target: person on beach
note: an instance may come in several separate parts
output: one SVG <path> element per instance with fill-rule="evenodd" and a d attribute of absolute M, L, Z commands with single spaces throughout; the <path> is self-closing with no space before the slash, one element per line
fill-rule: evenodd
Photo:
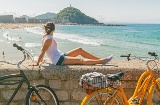
<path fill-rule="evenodd" d="M 40 56 L 39 54 L 38 60 L 36 64 L 32 64 L 32 66 L 38 66 L 41 61 L 42 61 L 45 54 L 46 53 L 52 63 L 52 64 L 59 65 L 74 65 L 78 64 L 87 65 L 104 64 L 104 65 L 108 63 L 113 57 L 112 55 L 108 57 L 104 58 L 100 58 L 93 55 L 86 51 L 81 48 L 77 48 L 72 50 L 65 53 L 64 54 L 59 51 L 57 47 L 57 44 L 53 37 L 55 29 L 55 24 L 51 22 L 48 22 L 48 24 L 47 22 L 45 26 L 44 24 L 45 34 L 43 35 L 43 39 L 42 46 L 43 44 L 41 51 Z M 76 56 L 81 55 L 83 57 L 81 58 Z"/>
<path fill-rule="evenodd" d="M 2 54 L 2 58 L 4 61 L 5 57 L 5 54 L 3 50 Z"/>

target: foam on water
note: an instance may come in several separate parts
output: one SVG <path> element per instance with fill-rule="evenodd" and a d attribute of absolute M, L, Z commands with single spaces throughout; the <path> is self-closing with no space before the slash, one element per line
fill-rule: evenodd
<path fill-rule="evenodd" d="M 101 40 L 96 39 L 89 37 L 84 37 L 80 35 L 76 34 L 72 34 L 60 33 L 56 33 L 55 31 L 54 36 L 56 38 L 58 38 L 64 40 L 68 40 L 68 41 L 80 43 L 85 44 L 91 45 L 98 46 L 102 44 L 103 44 Z M 31 28 L 25 28 L 28 32 L 32 32 L 33 33 L 42 35 L 43 31 L 42 27 L 35 27 Z"/>
<path fill-rule="evenodd" d="M 20 38 L 18 37 L 12 36 L 11 37 L 10 32 L 6 31 L 5 33 L 4 31 L 3 37 L 7 39 L 7 40 L 14 41 L 20 41 Z"/>
<path fill-rule="evenodd" d="M 30 28 L 25 28 L 25 30 L 29 31 L 27 32 L 32 32 L 33 33 L 42 35 L 44 33 L 42 27 L 34 27 Z"/>
<path fill-rule="evenodd" d="M 85 44 L 91 45 L 98 46 L 102 44 L 101 40 L 91 38 L 87 37 L 85 37 L 75 34 L 69 34 L 59 33 L 55 33 L 55 36 L 53 37 L 57 38 L 67 40 L 74 42 Z"/>
<path fill-rule="evenodd" d="M 41 44 L 37 43 L 25 43 L 25 47 L 34 47 L 43 46 Z"/>

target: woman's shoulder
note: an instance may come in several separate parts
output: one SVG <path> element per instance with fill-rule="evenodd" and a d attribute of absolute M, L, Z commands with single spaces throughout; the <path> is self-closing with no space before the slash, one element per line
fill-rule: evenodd
<path fill-rule="evenodd" d="M 51 39 L 54 38 L 50 35 L 43 35 L 43 39 L 48 40 L 46 39 Z"/>

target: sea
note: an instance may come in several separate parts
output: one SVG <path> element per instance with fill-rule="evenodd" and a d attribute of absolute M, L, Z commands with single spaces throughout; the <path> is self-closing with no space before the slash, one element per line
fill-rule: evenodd
<path fill-rule="evenodd" d="M 159 56 L 160 54 L 160 24 L 128 24 L 124 26 L 90 26 L 76 25 L 72 25 L 56 26 L 56 30 L 54 34 L 54 38 L 57 42 L 59 50 L 64 53 L 73 49 L 78 48 L 82 48 L 87 51 L 96 56 L 102 58 L 104 58 L 110 55 L 113 55 L 113 59 L 118 60 L 123 58 L 119 57 L 122 55 L 132 54 L 131 55 L 140 57 L 144 57 L 148 56 L 148 52 L 156 52 Z M 41 50 L 42 44 L 42 35 L 44 34 L 44 30 L 43 26 L 41 27 L 24 28 L 14 29 L 7 29 L 1 28 L 0 31 L 0 59 L 2 59 L 2 54 L 4 53 L 7 60 L 21 59 L 24 57 L 23 56 L 22 52 L 18 51 L 13 45 L 15 43 L 21 46 L 28 51 L 36 58 L 39 56 Z M 47 59 L 47 56 L 44 57 Z"/>

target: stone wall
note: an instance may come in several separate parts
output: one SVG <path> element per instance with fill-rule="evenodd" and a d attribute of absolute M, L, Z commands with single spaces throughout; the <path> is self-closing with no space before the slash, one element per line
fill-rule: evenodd
<path fill-rule="evenodd" d="M 125 73 L 125 74 L 122 79 L 123 85 L 127 94 L 127 97 L 130 97 L 133 93 L 137 81 L 139 77 L 144 71 L 146 69 L 140 68 L 123 68 L 119 67 L 99 66 L 53 66 L 49 65 L 51 66 L 43 66 L 40 71 L 38 68 L 34 68 L 31 70 L 27 70 L 25 69 L 23 70 L 29 79 L 31 83 L 42 84 L 49 85 L 56 93 L 59 99 L 60 103 L 60 105 L 79 105 L 86 94 L 84 89 L 82 89 L 79 85 L 79 80 L 81 76 L 82 75 L 86 73 L 96 71 L 96 72 L 100 72 L 104 74 L 110 74 L 120 72 L 120 71 Z M 0 105 L 5 105 L 6 102 L 12 94 L 13 92 L 16 87 L 15 85 L 8 86 L 2 85 L 0 85 Z M 24 100 L 27 90 L 27 88 L 25 84 L 24 84 L 14 99 L 11 105 L 23 105 Z M 2 64 L 0 67 L 0 76 L 5 75 L 13 73 L 17 73 L 20 71 L 16 69 L 16 67 L 11 69 L 6 66 L 4 68 Z M 156 77 L 160 77 L 160 73 L 158 71 L 154 71 L 154 73 Z"/>

